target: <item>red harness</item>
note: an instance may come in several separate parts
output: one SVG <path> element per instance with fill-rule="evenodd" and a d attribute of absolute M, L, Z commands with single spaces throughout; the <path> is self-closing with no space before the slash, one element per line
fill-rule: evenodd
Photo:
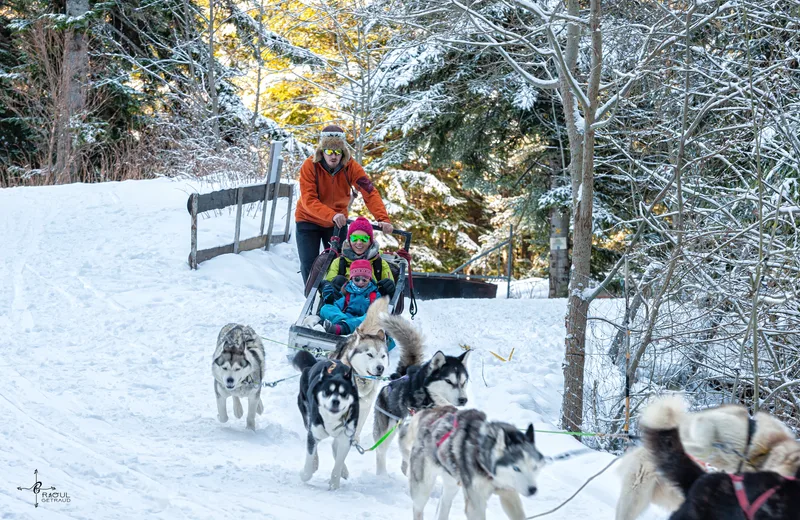
<path fill-rule="evenodd" d="M 454 432 L 457 428 L 458 426 L 458 422 L 457 415 L 454 419 L 452 429 L 448 431 L 438 440 L 436 444 L 437 448 L 439 448 Z"/>
<path fill-rule="evenodd" d="M 763 493 L 751 504 L 747 497 L 744 486 L 744 476 L 731 474 L 730 477 L 733 484 L 736 496 L 740 506 L 748 520 L 753 520 L 757 512 L 772 495 L 780 488 L 781 484 L 773 487 Z M 781 477 L 786 480 L 797 480 L 793 477 Z"/>

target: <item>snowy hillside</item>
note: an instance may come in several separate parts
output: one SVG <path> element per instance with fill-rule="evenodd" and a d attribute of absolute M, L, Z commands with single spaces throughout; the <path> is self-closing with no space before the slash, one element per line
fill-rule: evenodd
<path fill-rule="evenodd" d="M 390 476 L 376 478 L 374 456 L 349 453 L 350 478 L 338 492 L 327 491 L 327 480 L 332 464 L 328 440 L 321 448 L 321 468 L 308 485 L 300 482 L 304 443 L 303 423 L 296 408 L 296 378 L 264 390 L 265 415 L 258 416 L 256 433 L 245 430 L 244 419 L 217 422 L 210 366 L 218 330 L 229 321 L 249 324 L 265 337 L 283 343 L 302 305 L 300 274 L 294 244 L 281 244 L 268 253 L 256 251 L 218 257 L 193 272 L 188 267 L 190 219 L 185 208 L 189 185 L 161 180 L 0 190 L 0 374 L 0 468 L 0 510 L 3 519 L 340 519 L 410 519 L 412 510 L 395 443 L 390 452 Z M 458 353 L 462 342 L 478 350 L 471 362 L 471 405 L 484 409 L 492 417 L 551 431 L 557 421 L 561 399 L 564 301 L 495 299 L 421 301 L 415 323 L 425 331 L 430 349 Z M 613 458 L 600 452 L 552 465 L 543 472 L 537 496 L 523 501 L 529 516 L 555 507 Z M 618 482 L 610 470 L 549 519 L 613 518 Z M 200 248 L 232 242 L 234 216 L 227 213 L 200 221 Z M 268 381 L 295 374 L 285 360 L 285 347 L 266 341 Z M 43 503 L 35 510 L 32 492 L 16 490 L 33 484 L 35 468 L 43 484 L 69 496 L 68 503 Z M 548 456 L 581 446 L 568 436 L 537 433 L 540 450 Z M 249 214 L 241 237 L 256 235 L 261 215 Z M 490 504 L 489 519 L 505 518 L 495 497 Z M 462 497 L 458 497 L 451 518 L 464 519 Z M 514 348 L 513 360 L 504 364 L 487 351 L 506 356 Z M 437 499 L 430 500 L 426 517 L 433 518 Z"/>

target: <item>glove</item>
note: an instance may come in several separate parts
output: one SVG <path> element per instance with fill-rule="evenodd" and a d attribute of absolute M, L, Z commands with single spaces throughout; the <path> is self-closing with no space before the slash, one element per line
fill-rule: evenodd
<path fill-rule="evenodd" d="M 323 281 L 320 285 L 320 289 L 322 293 L 322 300 L 324 304 L 333 304 L 336 298 L 337 291 L 333 285 L 330 281 Z"/>
<path fill-rule="evenodd" d="M 333 287 L 337 293 L 341 291 L 342 287 L 347 283 L 347 279 L 342 275 L 338 275 L 329 282 Z"/>
<path fill-rule="evenodd" d="M 393 296 L 396 288 L 395 283 L 389 278 L 380 280 L 377 284 L 378 288 L 378 292 L 383 296 Z"/>

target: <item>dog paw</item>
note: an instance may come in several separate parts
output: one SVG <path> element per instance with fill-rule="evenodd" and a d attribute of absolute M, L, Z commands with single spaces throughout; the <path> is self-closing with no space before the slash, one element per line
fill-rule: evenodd
<path fill-rule="evenodd" d="M 329 490 L 336 490 L 340 488 L 340 478 L 331 477 L 331 479 L 329 482 Z"/>
<path fill-rule="evenodd" d="M 246 427 L 247 429 L 253 431 L 254 433 L 256 428 L 255 425 L 255 421 L 249 421 L 248 419 Z"/>
<path fill-rule="evenodd" d="M 229 419 L 227 414 L 221 415 L 223 414 L 218 414 L 218 420 L 222 423 L 226 423 L 228 420 Z"/>
<path fill-rule="evenodd" d="M 307 482 L 312 478 L 313 474 L 313 472 L 309 472 L 304 470 L 300 473 L 300 477 L 302 482 Z"/>

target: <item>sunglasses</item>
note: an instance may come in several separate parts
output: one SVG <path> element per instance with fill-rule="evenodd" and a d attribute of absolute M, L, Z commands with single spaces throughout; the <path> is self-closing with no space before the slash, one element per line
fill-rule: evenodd
<path fill-rule="evenodd" d="M 350 241 L 353 242 L 369 243 L 371 239 L 370 238 L 369 236 L 365 235 L 351 235 L 350 237 Z"/>
<path fill-rule="evenodd" d="M 323 150 L 325 154 L 330 155 L 342 155 L 342 150 L 340 149 L 326 149 L 324 150 Z"/>
<path fill-rule="evenodd" d="M 356 276 L 351 278 L 351 282 L 352 281 L 356 283 L 366 283 L 368 282 L 372 279 L 367 277 L 361 276 Z"/>

